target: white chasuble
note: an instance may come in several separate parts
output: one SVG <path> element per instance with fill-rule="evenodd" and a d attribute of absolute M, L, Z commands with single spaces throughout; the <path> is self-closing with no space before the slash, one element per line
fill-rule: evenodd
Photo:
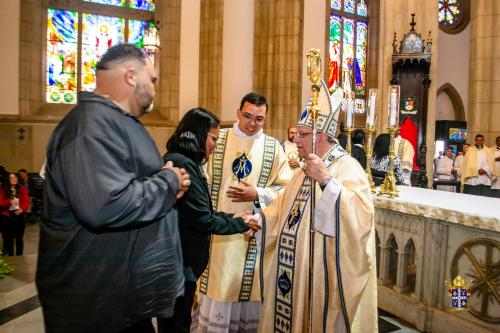
<path fill-rule="evenodd" d="M 370 188 L 365 174 L 358 162 L 337 146 L 323 157 L 333 179 L 322 192 L 318 185 L 316 189 L 316 229 L 314 245 L 313 304 L 312 332 L 345 332 L 345 323 L 348 322 L 352 332 L 377 332 L 377 298 L 374 211 Z M 308 332 L 308 307 L 310 200 L 310 179 L 301 171 L 296 173 L 285 190 L 272 205 L 264 210 L 263 245 L 263 303 L 259 328 L 259 332 Z M 341 296 L 338 275 L 339 271 L 343 287 Z M 339 251 L 335 250 L 337 238 L 339 242 Z M 338 253 L 340 265 L 336 263 Z"/>
<path fill-rule="evenodd" d="M 207 164 L 208 181 L 214 210 L 229 213 L 239 213 L 245 211 L 252 211 L 254 207 L 252 202 L 233 202 L 227 197 L 226 192 L 231 185 L 237 186 L 240 178 L 258 187 L 260 206 L 264 207 L 277 197 L 291 177 L 291 173 L 281 145 L 276 139 L 263 134 L 253 138 L 244 137 L 234 134 L 234 129 L 221 129 L 217 147 Z M 234 235 L 212 235 L 209 264 L 199 281 L 200 292 L 217 301 L 233 302 L 260 301 L 259 267 L 260 255 L 257 250 L 257 243 L 255 237 L 250 238 L 242 234 Z"/>

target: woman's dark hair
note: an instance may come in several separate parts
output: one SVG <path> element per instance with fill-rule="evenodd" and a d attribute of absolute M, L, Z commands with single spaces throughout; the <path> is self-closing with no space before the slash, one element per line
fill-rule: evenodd
<path fill-rule="evenodd" d="M 208 133 L 211 129 L 217 127 L 220 123 L 219 118 L 211 112 L 203 108 L 195 108 L 190 110 L 183 116 L 174 133 L 168 141 L 166 146 L 169 153 L 179 153 L 189 158 L 200 165 L 206 162 L 206 154 L 205 150 Z"/>
<path fill-rule="evenodd" d="M 7 173 L 7 175 L 2 183 L 2 188 L 4 192 L 5 198 L 11 199 L 15 196 L 19 196 L 21 184 L 19 175 L 15 173 Z M 15 175 L 18 181 L 19 182 L 15 185 L 15 189 L 14 193 L 12 193 L 10 181 L 10 176 L 11 174 Z"/>
<path fill-rule="evenodd" d="M 389 134 L 388 133 L 384 133 L 379 135 L 378 135 L 375 141 L 374 148 L 374 154 L 377 159 L 383 158 L 389 154 L 390 138 Z"/>

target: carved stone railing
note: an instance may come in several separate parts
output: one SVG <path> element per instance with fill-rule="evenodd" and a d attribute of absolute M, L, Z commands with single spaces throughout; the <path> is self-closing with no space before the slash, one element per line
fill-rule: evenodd
<path fill-rule="evenodd" d="M 399 187 L 400 197 L 391 199 L 382 197 L 373 197 L 376 210 L 375 218 L 377 234 L 377 248 L 379 287 L 378 302 L 380 308 L 399 317 L 425 332 L 485 332 L 498 331 L 500 326 L 500 214 L 500 200 L 496 199 L 416 188 Z M 468 298 L 469 311 L 450 311 L 451 300 L 448 294 L 448 286 L 444 281 L 452 281 L 458 274 L 468 282 L 471 294 Z"/>

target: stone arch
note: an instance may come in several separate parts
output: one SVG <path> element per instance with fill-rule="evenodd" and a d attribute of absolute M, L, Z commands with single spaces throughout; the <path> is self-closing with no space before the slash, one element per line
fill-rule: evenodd
<path fill-rule="evenodd" d="M 393 233 L 391 233 L 386 243 L 388 250 L 389 254 L 387 259 L 388 261 L 387 265 L 388 269 L 388 275 L 387 277 L 389 285 L 395 285 L 397 281 L 398 265 L 398 245 L 395 237 Z"/>
<path fill-rule="evenodd" d="M 455 120 L 461 121 L 465 121 L 465 110 L 464 105 L 462 99 L 460 95 L 454 86 L 448 82 L 444 84 L 437 90 L 437 96 L 441 93 L 446 93 L 446 94 L 450 99 L 452 103 L 454 112 L 455 114 Z"/>
<path fill-rule="evenodd" d="M 404 256 L 405 254 L 404 264 L 406 268 L 405 272 L 405 276 L 403 277 L 405 281 L 404 286 L 407 292 L 414 293 L 415 291 L 417 271 L 416 256 L 416 248 L 414 242 L 412 238 L 409 238 L 404 248 Z"/>

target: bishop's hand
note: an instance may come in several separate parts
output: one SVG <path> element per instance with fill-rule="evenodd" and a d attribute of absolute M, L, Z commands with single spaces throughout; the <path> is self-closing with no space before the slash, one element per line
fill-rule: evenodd
<path fill-rule="evenodd" d="M 309 175 L 315 180 L 320 183 L 324 180 L 330 176 L 329 172 L 321 158 L 314 154 L 309 154 L 306 159 L 307 173 Z"/>

